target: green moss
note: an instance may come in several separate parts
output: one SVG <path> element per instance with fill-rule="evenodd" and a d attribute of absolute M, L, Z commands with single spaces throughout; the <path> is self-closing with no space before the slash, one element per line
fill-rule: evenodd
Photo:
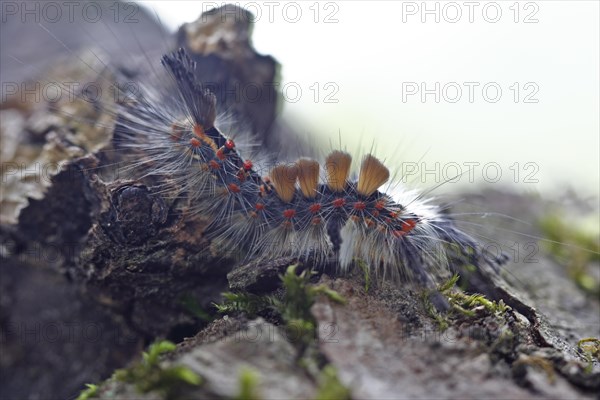
<path fill-rule="evenodd" d="M 285 274 L 280 276 L 286 290 L 283 302 L 280 304 L 279 309 L 284 320 L 289 321 L 301 319 L 308 320 L 312 318 L 310 310 L 318 295 L 325 295 L 330 299 L 341 304 L 345 304 L 345 299 L 335 291 L 330 289 L 324 285 L 310 285 L 309 282 L 312 272 L 308 270 L 304 270 L 299 274 L 295 273 L 298 265 L 290 265 L 287 269 Z"/>
<path fill-rule="evenodd" d="M 296 273 L 297 265 L 291 265 L 287 269 L 285 274 L 280 276 L 285 290 L 284 300 L 278 304 L 278 310 L 286 324 L 286 328 L 288 336 L 291 340 L 298 344 L 308 345 L 315 338 L 317 323 L 310 311 L 312 306 L 319 295 L 324 295 L 333 301 L 343 304 L 345 303 L 345 299 L 335 291 L 330 289 L 324 285 L 311 285 L 309 282 L 312 272 L 306 269 L 299 274 Z"/>
<path fill-rule="evenodd" d="M 261 398 L 258 393 L 259 377 L 258 372 L 251 368 L 246 367 L 241 369 L 239 376 L 239 394 L 233 398 L 236 400 L 256 400 Z"/>
<path fill-rule="evenodd" d="M 271 308 L 280 313 L 282 317 L 285 321 L 293 321 L 311 319 L 310 308 L 314 303 L 317 296 L 324 295 L 334 301 L 343 304 L 346 300 L 335 291 L 330 289 L 324 285 L 313 285 L 309 283 L 312 272 L 305 270 L 298 274 L 296 272 L 297 265 L 291 265 L 280 278 L 285 289 L 285 294 L 282 301 L 272 296 L 265 295 L 261 296 L 243 292 L 235 293 L 229 292 L 223 293 L 224 301 L 222 304 L 214 304 L 218 312 L 222 313 L 243 311 L 252 316 L 268 308 Z"/>
<path fill-rule="evenodd" d="M 423 302 L 425 309 L 427 315 L 437 323 L 439 331 L 445 331 L 449 326 L 450 322 L 446 315 L 441 314 L 430 301 L 429 296 L 430 293 L 426 291 L 422 293 L 421 299 Z"/>
<path fill-rule="evenodd" d="M 580 350 L 587 356 L 588 360 L 592 360 L 594 358 L 600 362 L 600 339 L 596 338 L 585 338 L 578 341 L 577 345 Z"/>
<path fill-rule="evenodd" d="M 129 368 L 116 370 L 114 378 L 119 381 L 133 384 L 138 392 L 145 393 L 152 391 L 157 391 L 161 393 L 165 399 L 170 399 L 177 398 L 178 394 L 187 386 L 197 386 L 201 384 L 202 380 L 197 374 L 187 367 L 178 365 L 166 367 L 161 366 L 159 362 L 160 356 L 176 349 L 176 345 L 168 341 L 161 341 L 151 345 L 147 352 L 143 352 L 143 360 Z"/>
<path fill-rule="evenodd" d="M 340 400 L 349 400 L 351 397 L 351 391 L 341 383 L 338 378 L 336 369 L 331 365 L 326 365 L 321 371 L 318 381 L 318 385 L 317 393 L 314 400 L 329 400 L 333 399 Z"/>
<path fill-rule="evenodd" d="M 430 292 L 425 292 L 424 295 L 425 308 L 429 316 L 436 320 L 440 329 L 445 330 L 449 325 L 451 319 L 464 318 L 474 318 L 480 315 L 484 316 L 489 315 L 500 316 L 510 309 L 501 299 L 499 302 L 488 300 L 484 295 L 478 294 L 474 294 L 468 295 L 456 287 L 460 277 L 455 275 L 437 287 L 437 291 L 446 297 L 450 305 L 451 309 L 447 314 L 443 315 L 438 312 L 429 300 Z"/>
<path fill-rule="evenodd" d="M 213 303 L 219 313 L 244 312 L 251 316 L 254 316 L 265 309 L 275 307 L 277 303 L 277 300 L 271 296 L 258 296 L 253 294 L 241 292 L 237 293 L 227 292 L 222 294 L 224 300 L 222 304 Z"/>
<path fill-rule="evenodd" d="M 555 213 L 547 215 L 539 221 L 540 226 L 544 235 L 548 240 L 544 244 L 552 256 L 559 262 L 564 265 L 569 276 L 577 285 L 581 289 L 588 294 L 596 296 L 600 295 L 600 282 L 589 273 L 589 264 L 593 261 L 600 261 L 600 242 L 598 233 L 586 230 L 579 225 L 571 223 Z"/>
<path fill-rule="evenodd" d="M 465 315 L 472 317 L 476 316 L 475 310 L 482 307 L 490 314 L 495 315 L 501 315 L 511 308 L 506 306 L 502 300 L 498 302 L 488 300 L 485 296 L 480 294 L 466 295 L 460 292 L 449 293 L 450 302 L 456 309 Z"/>
<path fill-rule="evenodd" d="M 282 300 L 278 299 L 273 296 L 264 295 L 260 296 L 248 293 L 233 293 L 229 292 L 223 294 L 224 300 L 223 304 L 214 304 L 218 312 L 222 313 L 237 312 L 244 312 L 252 316 L 268 309 L 276 311 L 282 318 L 286 324 L 286 330 L 289 338 L 297 343 L 307 343 L 315 337 L 317 323 L 311 313 L 310 309 L 318 296 L 323 295 L 340 304 L 345 304 L 345 299 L 335 291 L 330 289 L 325 285 L 314 285 L 310 283 L 310 279 L 313 274 L 310 270 L 305 270 L 298 274 L 296 270 L 299 265 L 295 264 L 288 267 L 285 273 L 280 276 L 285 292 Z"/>
<path fill-rule="evenodd" d="M 293 319 L 286 321 L 285 329 L 286 333 L 286 337 L 290 342 L 298 344 L 307 344 L 311 342 L 316 336 L 316 322 L 311 319 L 303 319 L 299 318 L 297 319 Z"/>
<path fill-rule="evenodd" d="M 371 275 L 369 265 L 362 260 L 360 259 L 355 259 L 354 261 L 356 265 L 360 268 L 363 273 L 365 284 L 364 288 L 366 293 L 368 293 L 370 286 L 370 279 Z"/>
<path fill-rule="evenodd" d="M 439 285 L 437 289 L 440 293 L 445 294 L 455 287 L 460 277 L 457 273 L 445 282 Z"/>
<path fill-rule="evenodd" d="M 477 310 L 483 308 L 489 315 L 501 315 L 510 309 L 501 299 L 499 302 L 488 300 L 483 294 L 476 294 L 468 295 L 460 290 L 453 290 L 459 279 L 459 275 L 454 275 L 450 280 L 440 286 L 438 290 L 447 297 L 452 307 L 462 314 L 471 317 L 475 316 Z"/>
<path fill-rule="evenodd" d="M 98 393 L 98 386 L 94 384 L 86 384 L 86 389 L 82 390 L 76 400 L 87 400 L 96 397 Z"/>

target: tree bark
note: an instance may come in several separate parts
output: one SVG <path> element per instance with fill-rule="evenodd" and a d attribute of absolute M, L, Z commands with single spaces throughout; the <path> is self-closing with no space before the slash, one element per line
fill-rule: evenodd
<path fill-rule="evenodd" d="M 468 292 L 485 294 L 488 299 L 506 303 L 511 309 L 500 316 L 478 311 L 472 317 L 452 318 L 448 328 L 442 331 L 429 312 L 421 289 L 374 282 L 368 290 L 361 272 L 339 277 L 330 269 L 313 280 L 343 295 L 347 303 L 343 306 L 321 295 L 309 311 L 316 324 L 314 340 L 299 347 L 279 317 L 265 312 L 259 317 L 236 313 L 222 317 L 211 304 L 222 301 L 221 293 L 231 290 L 282 297 L 280 275 L 296 260 L 284 259 L 242 265 L 201 234 L 209 222 L 201 216 L 187 214 L 184 204 L 157 193 L 151 183 L 113 177 L 111 165 L 121 159 L 111 150 L 113 115 L 99 104 L 72 104 L 78 118 L 68 118 L 54 111 L 60 104 L 22 102 L 11 98 L 2 107 L 3 182 L 1 240 L 0 324 L 2 335 L 2 398 L 66 398 L 76 395 L 86 382 L 99 382 L 137 359 L 141 350 L 158 337 L 178 342 L 178 350 L 161 360 L 161 366 L 185 365 L 204 379 L 200 387 L 181 386 L 188 398 L 237 396 L 243 367 L 258 374 L 256 391 L 263 398 L 304 398 L 316 396 L 329 385 L 323 381 L 324 365 L 334 366 L 340 384 L 348 389 L 352 398 L 442 397 L 447 398 L 547 398 L 593 398 L 600 387 L 600 367 L 597 357 L 589 359 L 577 346 L 578 339 L 600 336 L 599 298 L 585 295 L 549 255 L 541 251 L 538 264 L 517 263 L 508 268 L 514 286 L 501 277 L 478 273 L 462 278 Z M 251 24 L 222 22 L 213 12 L 178 30 L 176 45 L 186 47 L 198 62 L 200 77 L 212 85 L 221 102 L 234 105 L 233 112 L 263 135 L 264 145 L 277 150 L 290 130 L 274 119 L 277 102 L 274 89 L 256 102 L 232 102 L 225 95 L 252 81 L 270 87 L 277 80 L 278 66 L 274 58 L 257 54 L 251 46 Z M 547 201 L 504 193 L 491 192 L 469 197 L 498 212 L 518 217 L 536 217 L 550 206 Z M 103 398 L 158 398 L 156 392 L 140 394 L 132 384 L 110 380 L 101 385 L 98 395 Z M 85 81 L 100 81 L 98 73 L 66 63 L 58 66 Z M 24 174 L 22 166 L 56 166 Z M 502 233 L 499 240 L 508 241 L 511 235 Z M 110 77 L 110 70 L 101 70 L 103 77 Z M 543 276 L 543 289 L 535 283 Z M 147 25 L 154 35 L 159 28 Z M 542 235 L 535 228 L 528 234 Z"/>

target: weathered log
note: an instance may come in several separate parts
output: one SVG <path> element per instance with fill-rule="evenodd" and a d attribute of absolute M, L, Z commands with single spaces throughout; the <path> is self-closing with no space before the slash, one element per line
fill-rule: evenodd
<path fill-rule="evenodd" d="M 561 266 L 540 248 L 538 263 L 512 263 L 508 270 L 518 280 L 476 272 L 462 278 L 466 290 L 506 304 L 510 309 L 497 314 L 475 306 L 465 317 L 443 317 L 448 328 L 441 329 L 422 289 L 371 281 L 369 290 L 360 270 L 348 276 L 313 276 L 311 284 L 337 291 L 348 303 L 343 306 L 323 296 L 317 297 L 302 321 L 287 321 L 279 306 L 285 297 L 280 277 L 295 260 L 283 259 L 239 264 L 239 258 L 202 235 L 209 221 L 187 212 L 186 203 L 157 191 L 151 178 L 141 181 L 120 178 L 112 164 L 121 161 L 119 153 L 110 152 L 114 117 L 105 102 L 68 104 L 72 117 L 53 111 L 67 105 L 11 101 L 2 105 L 2 163 L 17 169 L 3 169 L 0 305 L 2 398 L 49 398 L 74 396 L 86 382 L 101 382 L 117 368 L 133 367 L 141 350 L 158 337 L 180 342 L 176 351 L 160 359 L 156 373 L 181 365 L 203 379 L 201 386 L 175 380 L 174 392 L 188 398 L 237 396 L 243 387 L 245 367 L 256 374 L 255 393 L 265 398 L 304 398 L 332 392 L 357 398 L 444 397 L 592 398 L 600 388 L 600 365 L 577 347 L 578 339 L 600 336 L 600 305 L 597 298 L 581 291 Z M 213 84 L 216 95 L 256 132 L 265 132 L 264 142 L 276 150 L 282 141 L 274 117 L 277 104 L 274 87 L 278 66 L 271 57 L 258 55 L 252 47 L 250 18 L 223 23 L 215 10 L 177 32 L 178 45 L 189 49 L 199 64 L 199 78 Z M 494 192 L 479 196 L 489 209 L 518 217 L 537 217 L 547 205 L 545 200 Z M 222 291 L 247 292 L 263 306 L 258 317 L 240 312 L 218 315 L 212 303 L 222 301 Z M 101 384 L 97 394 L 104 398 L 159 398 L 167 393 L 159 390 L 141 393 L 132 381 L 111 379 Z M 267 87 L 259 102 L 232 101 L 222 94 L 240 89 L 250 81 Z M 98 72 L 70 65 L 67 69 L 84 82 L 100 80 Z M 20 164 L 52 164 L 55 168 L 23 175 Z M 544 279 L 543 291 L 534 284 L 541 275 Z M 306 325 L 312 327 L 312 340 L 306 340 Z M 97 70 L 104 78 L 111 79 L 110 70 Z M 508 233 L 499 233 L 502 240 L 510 239 Z M 139 66 L 121 65 L 134 71 Z"/>

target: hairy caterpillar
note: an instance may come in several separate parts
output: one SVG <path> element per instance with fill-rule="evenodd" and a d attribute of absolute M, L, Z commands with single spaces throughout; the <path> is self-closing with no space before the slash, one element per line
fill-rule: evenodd
<path fill-rule="evenodd" d="M 108 233 L 102 245 L 115 248 L 120 258 L 107 256 L 103 247 L 93 248 L 100 257 L 89 257 L 66 273 L 85 279 L 91 292 L 99 287 L 109 296 L 115 293 L 136 297 L 120 308 L 136 328 L 149 335 L 167 335 L 175 340 L 195 333 L 200 322 L 194 321 L 194 328 L 184 326 L 190 319 L 178 319 L 174 328 L 156 314 L 179 316 L 178 299 L 189 294 L 210 302 L 205 285 L 214 287 L 215 299 L 223 290 L 240 290 L 224 277 L 235 264 L 227 257 L 224 264 L 203 256 L 215 247 L 238 255 L 247 264 L 235 272 L 242 276 L 255 267 L 259 271 L 272 264 L 270 258 L 289 256 L 306 260 L 306 265 L 320 270 L 338 266 L 342 273 L 350 269 L 354 260 L 363 260 L 380 279 L 411 281 L 430 289 L 439 274 L 458 271 L 467 292 L 482 292 L 491 299 L 501 299 L 535 324 L 535 315 L 499 290 L 488 290 L 466 266 L 475 265 L 478 272 L 497 268 L 503 258 L 491 253 L 483 229 L 501 231 L 504 226 L 488 219 L 483 227 L 460 219 L 474 208 L 452 215 L 436 200 L 424 198 L 431 192 L 418 193 L 398 184 L 392 169 L 408 158 L 375 159 L 375 153 L 351 158 L 340 144 L 327 157 L 300 150 L 297 155 L 312 156 L 316 159 L 290 158 L 273 148 L 257 149 L 238 122 L 231 129 L 219 114 L 228 108 L 206 91 L 206 78 L 183 53 L 168 53 L 163 59 L 147 52 L 156 42 L 143 46 L 141 65 L 123 62 L 121 57 L 80 57 L 85 71 L 106 72 L 90 78 L 113 86 L 124 95 L 117 104 L 110 104 L 110 119 L 96 120 L 95 115 L 71 111 L 80 104 L 54 104 L 77 127 L 63 136 L 64 142 L 79 145 L 85 117 L 106 127 L 107 146 L 84 149 L 101 160 L 100 169 L 90 165 L 85 177 L 101 176 L 100 188 L 116 188 L 102 193 L 104 202 L 117 211 L 106 219 L 94 217 L 94 230 L 89 233 Z M 146 204 L 159 210 L 143 223 L 121 211 L 138 199 L 130 193 L 140 193 L 158 201 Z M 389 122 L 383 130 L 366 121 L 367 131 L 381 132 L 377 141 L 388 147 L 395 138 L 385 108 L 376 107 L 379 120 Z M 536 268 L 520 268 L 518 277 L 529 285 L 543 285 L 551 263 Z M 570 327 L 595 319 L 592 311 L 586 320 L 567 317 L 543 306 L 552 303 L 542 296 L 535 308 Z M 107 163 L 124 160 L 132 180 L 111 179 L 112 168 Z M 203 228 L 184 230 L 192 239 L 184 244 L 175 236 L 171 242 L 168 234 L 183 231 L 180 227 Z M 105 269 L 116 259 L 124 274 L 105 277 Z M 336 119 L 315 116 L 320 134 Z M 587 325 L 578 337 L 597 336 L 597 325 Z M 486 199 L 482 208 L 490 212 L 503 210 Z M 370 291 L 370 295 L 384 296 L 387 284 Z M 65 192 L 72 198 L 80 198 L 77 185 Z M 293 153 L 294 145 L 284 142 L 281 152 Z M 149 250 L 154 252 L 151 258 L 133 258 Z M 402 286 L 402 292 L 412 297 L 410 285 Z M 199 60 L 202 53 L 188 52 L 192 60 Z M 148 68 L 157 69 L 161 74 L 145 75 Z M 504 272 L 511 274 L 517 264 L 511 263 Z M 128 78 L 140 92 L 129 91 Z M 510 210 L 506 214 L 517 216 L 528 213 Z M 491 138 L 492 133 L 486 129 L 480 137 Z M 371 103 L 370 93 L 364 92 L 365 103 Z M 111 158 L 111 143 L 118 154 Z M 455 147 L 446 150 L 456 158 Z M 434 147 L 445 148 L 436 138 Z M 138 222 L 139 229 L 125 230 Z M 467 208 L 470 198 L 458 206 Z M 208 270 L 206 275 L 199 274 L 200 267 Z M 54 37 L 55 28 L 45 23 L 51 32 Z M 400 114 L 408 109 L 399 104 Z M 410 126 L 407 120 L 398 130 Z M 210 249 L 198 245 L 210 242 Z M 212 223 L 205 229 L 204 218 Z M 343 135 L 351 133 L 342 126 Z M 105 229 L 106 220 L 113 225 Z M 485 278 L 496 279 L 494 273 Z"/>
<path fill-rule="evenodd" d="M 383 183 L 393 174 L 372 156 L 367 156 L 359 169 L 360 160 L 353 162 L 355 170 L 360 170 L 357 177 L 351 176 L 352 160 L 341 149 L 333 153 L 320 164 L 312 160 L 301 160 L 277 167 L 271 171 L 259 171 L 263 165 L 255 159 L 254 149 L 243 144 L 244 136 L 234 129 L 231 133 L 217 116 L 217 107 L 213 96 L 197 83 L 193 73 L 193 64 L 184 54 L 176 53 L 163 58 L 165 66 L 174 79 L 166 80 L 159 76 L 137 81 L 138 93 L 127 92 L 128 87 L 107 79 L 118 91 L 124 91 L 125 95 L 114 114 L 119 118 L 115 138 L 124 153 L 132 153 L 128 169 L 137 171 L 134 177 L 156 176 L 167 193 L 174 187 L 189 202 L 189 212 L 211 216 L 213 223 L 207 233 L 213 240 L 233 244 L 245 259 L 268 258 L 283 255 L 314 258 L 317 264 L 334 257 L 345 271 L 354 258 L 362 259 L 384 277 L 412 279 L 428 284 L 437 267 L 457 267 L 462 263 L 497 266 L 504 256 L 490 254 L 473 239 L 459 229 L 442 208 L 434 205 L 419 194 L 394 183 Z M 159 58 L 146 54 L 147 65 L 153 66 Z M 163 90 L 161 86 L 174 83 L 176 87 Z M 229 143 L 221 131 L 234 136 Z M 61 41 L 48 31 L 49 35 L 66 47 Z M 103 69 L 106 65 L 94 54 Z M 271 174 L 269 182 L 262 178 Z"/>
<path fill-rule="evenodd" d="M 370 153 L 362 158 L 357 179 L 351 179 L 352 155 L 340 150 L 332 151 L 322 164 L 312 159 L 301 158 L 294 162 L 274 166 L 264 178 L 258 173 L 253 161 L 243 157 L 244 149 L 238 149 L 234 140 L 223 135 L 218 127 L 216 97 L 196 80 L 194 72 L 195 64 L 183 49 L 162 56 L 161 62 L 177 86 L 167 99 L 153 99 L 153 94 L 141 92 L 119 105 L 116 135 L 123 139 L 122 147 L 142 157 L 133 164 L 147 175 L 161 176 L 178 188 L 181 195 L 186 197 L 192 210 L 211 216 L 213 221 L 208 233 L 215 240 L 224 241 L 244 249 L 247 258 L 262 259 L 286 256 L 312 259 L 319 265 L 334 256 L 342 270 L 347 271 L 355 258 L 363 260 L 382 277 L 397 280 L 413 280 L 425 285 L 431 285 L 433 270 L 443 265 L 454 270 L 459 262 L 496 267 L 505 260 L 504 256 L 494 257 L 482 249 L 475 240 L 457 228 L 451 219 L 419 194 L 393 185 L 387 187 L 397 189 L 394 195 L 377 190 L 390 180 L 390 171 Z M 458 259 L 452 260 L 451 254 L 458 253 Z"/>

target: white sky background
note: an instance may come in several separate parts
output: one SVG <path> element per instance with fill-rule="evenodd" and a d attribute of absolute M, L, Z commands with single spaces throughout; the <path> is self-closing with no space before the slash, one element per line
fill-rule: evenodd
<path fill-rule="evenodd" d="M 339 132 L 347 149 L 367 151 L 375 143 L 377 155 L 386 159 L 386 164 L 406 173 L 418 167 L 407 181 L 417 184 L 426 178 L 428 187 L 457 173 L 457 165 L 464 174 L 457 184 L 446 185 L 444 190 L 451 191 L 470 183 L 468 164 L 474 162 L 473 177 L 477 184 L 495 188 L 507 183 L 515 190 L 559 194 L 570 187 L 586 196 L 598 196 L 600 191 L 599 60 L 599 1 L 502 1 L 496 2 L 476 1 L 470 10 L 467 2 L 427 2 L 425 7 L 438 13 L 423 14 L 423 2 L 362 1 L 330 2 L 282 2 L 238 2 L 258 15 L 254 30 L 254 45 L 260 53 L 273 55 L 282 65 L 282 85 L 288 84 L 290 101 L 296 96 L 293 87 L 301 87 L 302 94 L 297 102 L 285 101 L 281 115 L 304 133 L 337 143 Z M 219 2 L 177 1 L 143 3 L 156 11 L 164 24 L 173 30 L 181 24 L 197 19 L 204 7 L 224 4 Z M 433 92 L 421 100 L 420 84 L 435 92 L 436 81 L 440 84 L 438 104 Z M 469 102 L 469 87 L 463 82 L 473 82 L 473 99 Z M 462 97 L 455 102 L 457 85 L 462 91 Z M 498 86 L 502 92 L 498 101 L 493 103 Z M 498 170 L 502 175 L 499 183 L 494 183 Z M 463 15 L 453 24 L 458 9 Z M 325 102 L 328 93 L 336 103 Z M 315 89 L 319 87 L 319 99 L 315 101 Z M 482 87 L 489 85 L 486 99 Z M 517 87 L 520 96 L 515 103 Z"/>

